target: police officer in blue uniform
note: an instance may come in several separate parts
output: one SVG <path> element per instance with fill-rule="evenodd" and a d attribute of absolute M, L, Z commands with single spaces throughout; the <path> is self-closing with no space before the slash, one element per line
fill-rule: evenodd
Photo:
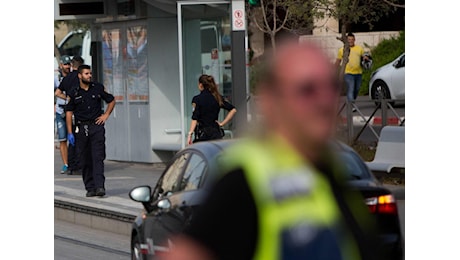
<path fill-rule="evenodd" d="M 223 139 L 223 132 L 222 127 L 231 121 L 237 111 L 235 107 L 222 97 L 220 93 L 213 77 L 209 75 L 203 74 L 198 78 L 198 89 L 200 90 L 200 94 L 193 97 L 192 101 L 193 113 L 187 143 L 192 145 L 192 137 L 195 133 L 195 138 L 193 143 L 204 141 Z M 219 113 L 221 109 L 226 109 L 228 113 L 224 120 L 220 123 L 218 120 Z"/>
<path fill-rule="evenodd" d="M 81 65 L 78 69 L 79 87 L 69 94 L 70 100 L 66 108 L 66 115 L 68 135 L 68 139 L 71 145 L 75 145 L 78 152 L 79 152 L 80 164 L 82 168 L 82 175 L 84 184 L 87 191 L 86 196 L 91 197 L 97 196 L 101 197 L 105 196 L 105 182 L 104 169 L 105 149 L 105 130 L 104 125 L 114 108 L 115 104 L 114 96 L 106 92 L 102 84 L 91 81 L 92 77 L 91 67 L 88 65 Z M 74 137 L 72 131 L 72 114 L 75 118 L 76 129 Z M 102 100 L 108 103 L 106 111 L 102 111 Z"/>

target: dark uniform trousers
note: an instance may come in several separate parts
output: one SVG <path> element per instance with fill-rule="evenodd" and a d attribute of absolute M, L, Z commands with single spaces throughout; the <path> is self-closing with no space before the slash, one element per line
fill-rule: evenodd
<path fill-rule="evenodd" d="M 77 125 L 78 131 L 75 135 L 76 149 L 79 153 L 80 165 L 82 168 L 82 175 L 84 184 L 87 191 L 92 191 L 98 188 L 105 188 L 104 164 L 105 156 L 105 129 L 104 125 L 98 125 L 94 123 L 82 123 Z"/>
<path fill-rule="evenodd" d="M 219 127 L 210 127 L 212 126 L 202 128 L 198 126 L 197 127 L 195 133 L 195 138 L 193 142 L 195 143 L 200 142 L 214 140 L 218 140 L 223 138 L 222 133 Z"/>

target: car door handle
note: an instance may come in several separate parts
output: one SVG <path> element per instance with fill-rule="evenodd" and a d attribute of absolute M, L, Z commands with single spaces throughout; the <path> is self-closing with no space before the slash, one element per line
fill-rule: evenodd
<path fill-rule="evenodd" d="M 179 207 L 179 209 L 183 211 L 187 208 L 187 205 L 184 200 Z"/>

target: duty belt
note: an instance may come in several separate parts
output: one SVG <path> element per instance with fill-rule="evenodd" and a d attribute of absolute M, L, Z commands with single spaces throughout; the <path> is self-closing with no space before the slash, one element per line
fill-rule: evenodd
<path fill-rule="evenodd" d="M 95 120 L 77 120 L 76 123 L 76 125 L 83 125 L 94 124 L 95 122 Z"/>

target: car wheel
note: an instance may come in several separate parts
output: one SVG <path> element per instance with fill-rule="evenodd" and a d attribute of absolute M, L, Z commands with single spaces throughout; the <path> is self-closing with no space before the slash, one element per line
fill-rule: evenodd
<path fill-rule="evenodd" d="M 372 86 L 371 93 L 372 99 L 377 100 L 381 99 L 379 98 L 386 99 L 391 99 L 391 97 L 389 89 L 387 85 L 384 81 L 380 80 L 376 80 L 373 84 Z M 376 102 L 374 103 L 378 106 L 380 106 L 380 102 Z M 394 102 L 390 102 L 391 105 L 394 106 Z"/>
<path fill-rule="evenodd" d="M 145 260 L 144 254 L 143 256 L 141 253 L 141 245 L 140 240 L 137 234 L 133 237 L 131 244 L 131 259 L 134 260 Z"/>

